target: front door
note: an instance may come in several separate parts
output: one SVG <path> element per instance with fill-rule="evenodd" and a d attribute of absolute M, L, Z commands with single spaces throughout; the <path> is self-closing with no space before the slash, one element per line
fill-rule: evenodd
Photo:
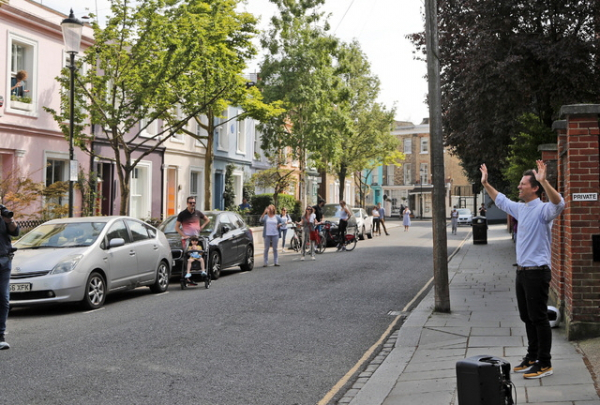
<path fill-rule="evenodd" d="M 178 187 L 177 182 L 177 167 L 169 167 L 167 170 L 167 202 L 166 211 L 167 217 L 176 214 L 177 206 L 177 191 Z"/>

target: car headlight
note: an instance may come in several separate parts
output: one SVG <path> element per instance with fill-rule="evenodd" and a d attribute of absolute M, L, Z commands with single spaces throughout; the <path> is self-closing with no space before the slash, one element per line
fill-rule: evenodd
<path fill-rule="evenodd" d="M 67 256 L 61 259 L 54 267 L 51 272 L 51 274 L 58 274 L 67 273 L 73 270 L 84 255 L 79 254 L 77 255 L 73 255 Z"/>

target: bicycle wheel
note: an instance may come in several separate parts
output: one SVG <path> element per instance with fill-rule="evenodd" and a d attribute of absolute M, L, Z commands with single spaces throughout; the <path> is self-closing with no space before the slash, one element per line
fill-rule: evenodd
<path fill-rule="evenodd" d="M 300 250 L 300 245 L 299 241 L 297 237 L 293 237 L 290 242 L 290 246 L 294 251 L 299 252 Z"/>
<path fill-rule="evenodd" d="M 350 240 L 346 240 L 345 245 L 345 250 L 348 251 L 352 251 L 356 247 L 357 241 L 357 237 L 355 234 Z"/>
<path fill-rule="evenodd" d="M 320 235 L 319 238 L 319 240 L 315 242 L 315 251 L 317 254 L 321 254 L 325 251 L 326 245 L 326 241 L 324 236 Z"/>

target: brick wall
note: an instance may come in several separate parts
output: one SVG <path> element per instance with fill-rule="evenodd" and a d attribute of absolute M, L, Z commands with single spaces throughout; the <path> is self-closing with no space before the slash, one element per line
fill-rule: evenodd
<path fill-rule="evenodd" d="M 557 220 L 553 229 L 553 279 L 551 287 L 553 296 L 559 304 L 565 318 L 568 339 L 573 340 L 600 335 L 600 262 L 593 262 L 592 235 L 600 235 L 600 201 L 573 201 L 573 193 L 600 193 L 600 170 L 599 127 L 600 105 L 572 105 L 561 107 L 561 118 L 565 118 L 565 124 L 555 123 L 558 134 L 558 161 L 557 168 L 558 178 L 557 185 L 567 204 L 565 211 Z"/>

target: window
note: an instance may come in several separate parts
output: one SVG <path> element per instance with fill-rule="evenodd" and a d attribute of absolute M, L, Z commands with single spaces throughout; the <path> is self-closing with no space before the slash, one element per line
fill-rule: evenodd
<path fill-rule="evenodd" d="M 214 136 L 218 151 L 219 150 L 228 151 L 229 142 L 228 141 L 227 125 L 225 122 L 227 118 L 226 117 L 222 119 L 220 118 L 215 118 L 215 132 Z"/>
<path fill-rule="evenodd" d="M 246 154 L 246 128 L 247 120 L 243 120 L 238 122 L 237 123 L 237 153 L 242 154 Z"/>
<path fill-rule="evenodd" d="M 130 197 L 130 212 L 132 217 L 143 219 L 150 218 L 151 210 L 151 199 L 152 195 L 151 184 L 151 162 L 147 162 L 141 161 L 134 169 L 131 174 Z"/>
<path fill-rule="evenodd" d="M 420 178 L 421 184 L 429 184 L 428 178 L 429 180 L 428 164 L 424 163 L 421 163 L 420 168 Z"/>
<path fill-rule="evenodd" d="M 107 234 L 107 238 L 109 242 L 113 239 L 120 238 L 124 239 L 125 243 L 130 243 L 131 241 L 129 234 L 124 222 L 121 220 L 119 220 L 113 224 L 109 230 Z"/>
<path fill-rule="evenodd" d="M 203 200 L 201 197 L 202 193 L 202 188 L 203 180 L 202 171 L 198 169 L 192 169 L 190 173 L 190 190 L 189 195 L 195 197 L 197 201 Z"/>
<path fill-rule="evenodd" d="M 134 242 L 149 239 L 148 229 L 145 225 L 139 222 L 131 220 L 126 220 Z"/>
<path fill-rule="evenodd" d="M 69 181 L 69 165 L 68 154 L 54 153 L 47 153 L 45 161 L 46 165 L 45 182 L 45 187 L 50 187 L 54 185 L 59 186 L 57 183 Z M 58 194 L 59 189 L 55 197 L 45 199 L 45 203 L 46 207 L 67 205 L 69 200 L 68 195 L 68 190 L 64 191 L 63 195 Z"/>
<path fill-rule="evenodd" d="M 403 182 L 406 186 L 407 185 L 412 183 L 411 164 L 407 163 L 403 166 Z"/>
<path fill-rule="evenodd" d="M 7 79 L 7 87 L 9 90 L 18 83 L 17 75 L 21 76 L 25 72 L 27 77 L 19 83 L 22 85 L 10 91 L 9 100 L 6 100 L 6 108 L 8 112 L 19 113 L 32 116 L 36 115 L 37 90 L 36 86 L 37 80 L 37 58 L 38 42 L 26 38 L 9 32 L 8 37 L 9 42 L 7 59 L 10 61 L 10 75 Z"/>
<path fill-rule="evenodd" d="M 404 154 L 411 154 L 412 150 L 412 139 L 410 138 L 404 138 Z"/>
<path fill-rule="evenodd" d="M 184 119 L 184 114 L 181 108 L 181 106 L 177 105 L 172 112 L 178 122 Z M 170 137 L 170 141 L 173 142 L 178 143 L 182 143 L 184 142 L 183 133 L 175 133 Z"/>
<path fill-rule="evenodd" d="M 420 138 L 420 153 L 425 154 L 429 152 L 429 137 L 424 137 Z"/>
<path fill-rule="evenodd" d="M 139 134 L 143 137 L 151 138 L 155 138 L 157 136 L 158 132 L 158 120 L 156 119 L 149 123 L 147 118 L 143 118 L 140 122 L 141 133 Z"/>

